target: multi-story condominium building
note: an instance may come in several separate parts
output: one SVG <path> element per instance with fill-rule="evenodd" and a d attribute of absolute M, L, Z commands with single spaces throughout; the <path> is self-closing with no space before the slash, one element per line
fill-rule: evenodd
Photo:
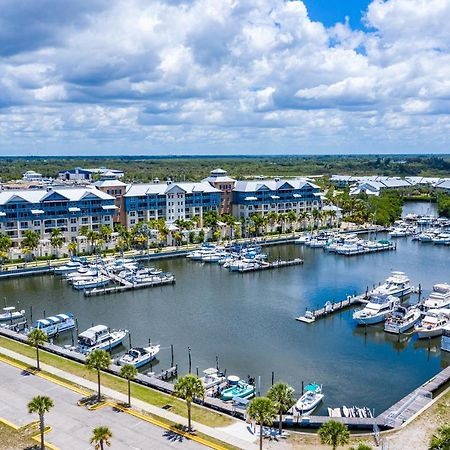
<path fill-rule="evenodd" d="M 169 224 L 179 219 L 189 220 L 196 216 L 202 217 L 207 211 L 218 211 L 221 203 L 221 191 L 215 188 L 206 182 L 190 183 L 185 182 L 175 183 L 169 181 L 165 183 L 141 184 L 131 185 L 124 195 L 124 201 L 126 216 L 127 227 L 131 227 L 139 222 L 162 218 Z"/>
<path fill-rule="evenodd" d="M 233 215 L 238 218 L 246 218 L 256 213 L 263 215 L 268 214 L 269 212 L 284 213 L 291 211 L 297 213 L 304 212 L 309 212 L 315 209 L 321 209 L 322 203 L 320 191 L 319 187 L 308 181 L 298 179 L 286 180 L 276 178 L 268 180 L 237 181 L 234 188 L 233 193 L 232 207 Z"/>
<path fill-rule="evenodd" d="M 221 214 L 232 214 L 232 203 L 233 191 L 236 181 L 236 180 L 228 176 L 227 172 L 224 170 L 219 168 L 214 170 L 210 172 L 210 176 L 201 181 L 204 182 L 208 182 L 214 187 L 218 189 L 222 192 L 220 209 L 219 212 Z"/>
<path fill-rule="evenodd" d="M 49 239 L 53 229 L 57 228 L 61 231 L 66 242 L 75 241 L 80 231 L 81 227 L 85 226 L 90 230 L 99 230 L 102 224 L 113 226 L 113 215 L 116 209 L 115 198 L 95 188 L 60 188 L 11 190 L 0 192 L 0 232 L 6 233 L 12 238 L 14 246 L 19 246 L 26 230 L 31 230 L 39 232 L 42 239 Z"/>
<path fill-rule="evenodd" d="M 91 168 L 87 169 L 78 167 L 77 168 L 60 171 L 58 174 L 58 178 L 67 181 L 92 181 L 95 175 L 101 176 L 106 174 L 111 177 L 118 179 L 124 176 L 124 172 L 120 170 L 108 169 L 103 167 L 99 168 Z"/>
<path fill-rule="evenodd" d="M 125 226 L 126 224 L 126 216 L 124 202 L 124 195 L 129 187 L 127 184 L 113 177 L 106 175 L 102 175 L 101 179 L 97 182 L 93 183 L 96 188 L 105 193 L 114 197 L 115 197 L 115 201 L 116 209 L 113 216 L 113 223 L 119 223 Z"/>

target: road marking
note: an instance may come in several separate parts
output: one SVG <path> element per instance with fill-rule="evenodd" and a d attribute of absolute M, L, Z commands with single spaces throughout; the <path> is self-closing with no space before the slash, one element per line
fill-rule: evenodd
<path fill-rule="evenodd" d="M 121 411 L 164 429 L 171 431 L 179 435 L 213 449 L 216 450 L 226 450 L 225 448 L 200 437 L 183 431 L 172 425 L 167 424 L 151 417 L 143 414 L 131 409 L 125 408 L 114 402 L 105 402 L 101 407 L 108 405 Z M 78 393 L 86 396 L 92 393 L 76 387 L 70 384 L 54 378 L 50 375 L 44 374 L 39 371 L 31 372 L 28 366 L 5 358 L 0 354 L 0 361 L 26 371 L 46 380 Z M 53 450 L 60 450 L 50 444 L 47 446 Z"/>

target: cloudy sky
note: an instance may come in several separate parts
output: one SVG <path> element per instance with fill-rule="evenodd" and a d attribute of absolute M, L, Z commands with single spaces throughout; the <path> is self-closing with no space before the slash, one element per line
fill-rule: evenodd
<path fill-rule="evenodd" d="M 449 153 L 450 129 L 450 0 L 121 0 L 0 0 L 0 154 L 69 154 L 270 153 Z"/>

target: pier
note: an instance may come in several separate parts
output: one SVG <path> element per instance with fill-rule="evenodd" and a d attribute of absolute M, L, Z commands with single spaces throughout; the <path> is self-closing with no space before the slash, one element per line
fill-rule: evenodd
<path fill-rule="evenodd" d="M 296 320 L 306 323 L 312 323 L 319 319 L 343 310 L 354 305 L 363 303 L 367 303 L 367 299 L 366 295 L 360 295 L 356 296 L 349 296 L 344 300 L 334 303 L 327 301 L 323 307 L 315 310 L 311 310 L 306 311 L 305 315 L 296 318 Z"/>
<path fill-rule="evenodd" d="M 88 290 L 84 290 L 84 295 L 87 297 L 112 294 L 115 293 L 120 293 L 126 291 L 140 289 L 149 288 L 153 287 L 166 285 L 175 284 L 176 281 L 174 276 L 171 276 L 150 282 L 140 283 L 132 283 L 128 282 L 125 284 L 117 285 L 109 287 L 103 287 L 95 288 Z"/>
<path fill-rule="evenodd" d="M 238 272 L 242 273 L 259 271 L 264 270 L 270 269 L 274 269 L 293 266 L 302 265 L 304 261 L 299 258 L 292 260 L 284 261 L 282 260 L 270 262 L 263 262 L 256 266 L 244 267 L 240 267 L 232 272 Z"/>

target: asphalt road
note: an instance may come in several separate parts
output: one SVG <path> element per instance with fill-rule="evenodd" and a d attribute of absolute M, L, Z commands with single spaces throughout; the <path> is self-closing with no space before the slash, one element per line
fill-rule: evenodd
<path fill-rule="evenodd" d="M 46 416 L 46 425 L 50 425 L 53 429 L 46 436 L 47 441 L 63 450 L 76 450 L 93 449 L 89 442 L 93 428 L 100 425 L 109 427 L 113 434 L 111 441 L 111 448 L 115 450 L 180 449 L 198 449 L 206 447 L 123 412 L 114 409 L 109 405 L 92 412 L 83 407 L 77 406 L 77 402 L 80 398 L 80 394 L 41 378 L 29 374 L 7 364 L 0 362 L 0 416 L 19 426 L 25 425 L 38 418 L 34 415 L 30 415 L 27 410 L 27 404 L 35 395 L 46 395 L 53 399 L 54 407 Z"/>

